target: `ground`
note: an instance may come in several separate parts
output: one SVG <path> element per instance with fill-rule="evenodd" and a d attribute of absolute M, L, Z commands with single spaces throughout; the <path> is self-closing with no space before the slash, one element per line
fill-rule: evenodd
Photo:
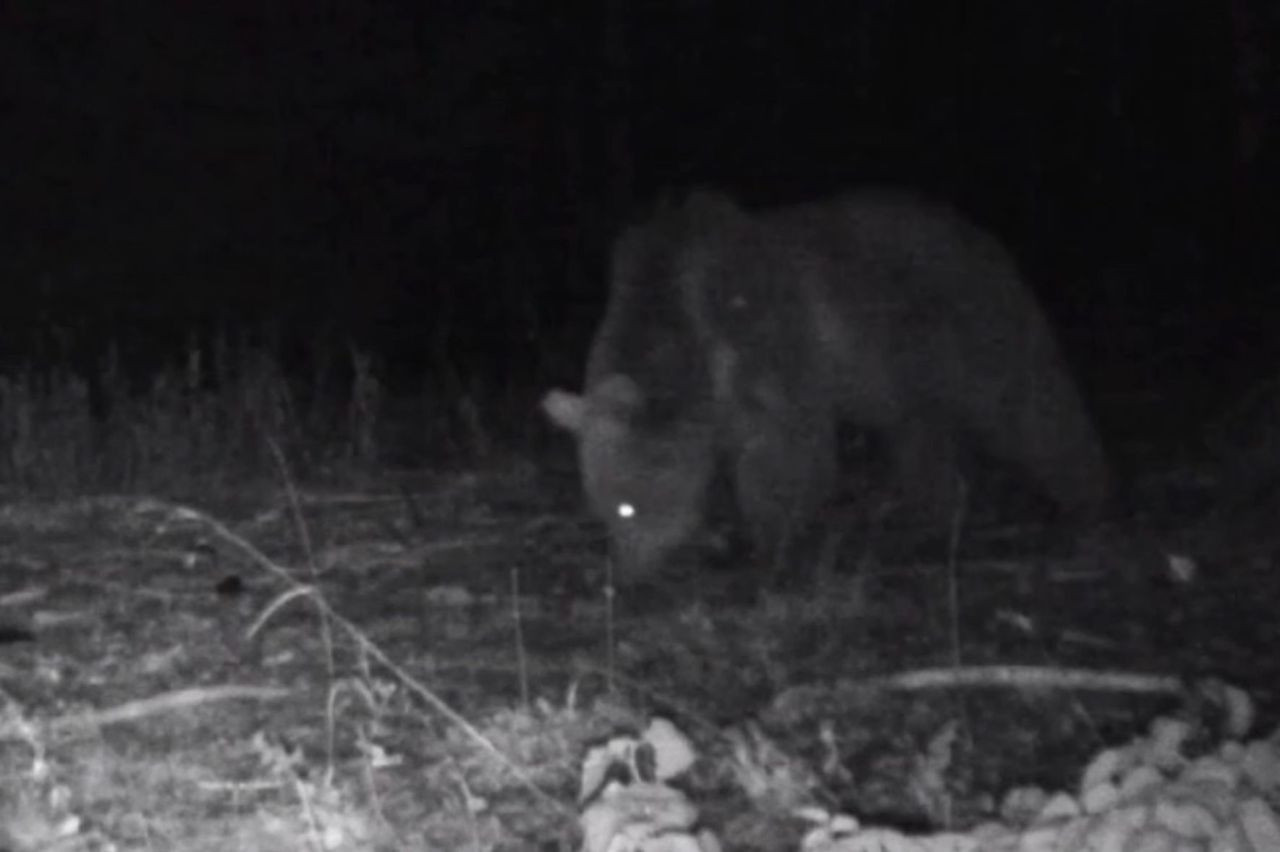
<path fill-rule="evenodd" d="M 763 596 L 750 605 L 692 596 L 640 615 L 621 597 L 610 612 L 599 586 L 602 541 L 581 512 L 571 482 L 524 458 L 453 472 L 241 489 L 181 503 L 138 497 L 6 498 L 0 515 L 0 669 L 0 823 L 14 852 L 65 842 L 84 849 L 574 849 L 581 765 L 588 746 L 621 731 L 639 731 L 654 713 L 673 719 L 698 746 L 700 760 L 684 787 L 731 848 L 794 849 L 802 829 L 743 789 L 743 760 L 788 766 L 786 806 L 811 801 L 874 823 L 920 830 L 971 826 L 990 817 L 1002 792 L 1022 783 L 1070 790 L 1089 756 L 1142 730 L 1154 715 L 1181 706 L 1175 680 L 1142 680 L 1138 675 L 1219 675 L 1252 694 L 1269 729 L 1277 718 L 1274 602 L 1278 578 L 1265 558 L 1208 567 L 1191 586 L 1158 576 L 1132 595 L 1139 558 L 1129 552 L 1079 549 L 1071 561 L 956 557 L 953 564 L 885 565 L 867 557 L 856 574 L 831 578 L 822 590 Z M 1025 681 L 1016 663 L 1044 672 L 1109 671 L 1118 677 L 1108 686 Z M 897 679 L 918 670 L 960 671 L 1002 666 L 987 682 L 911 684 Z"/>

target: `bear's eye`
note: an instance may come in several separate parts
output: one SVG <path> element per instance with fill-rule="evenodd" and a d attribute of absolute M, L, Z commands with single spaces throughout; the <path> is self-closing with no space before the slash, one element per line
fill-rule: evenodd
<path fill-rule="evenodd" d="M 621 502 L 616 507 L 616 514 L 623 519 L 630 519 L 634 517 L 636 513 L 636 510 L 634 504 L 627 502 Z"/>

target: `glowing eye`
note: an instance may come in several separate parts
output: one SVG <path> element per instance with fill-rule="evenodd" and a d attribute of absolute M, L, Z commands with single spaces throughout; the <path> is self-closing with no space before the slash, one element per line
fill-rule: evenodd
<path fill-rule="evenodd" d="M 635 516 L 636 512 L 634 505 L 629 503 L 619 503 L 616 509 L 617 515 L 624 519 L 629 519 Z"/>

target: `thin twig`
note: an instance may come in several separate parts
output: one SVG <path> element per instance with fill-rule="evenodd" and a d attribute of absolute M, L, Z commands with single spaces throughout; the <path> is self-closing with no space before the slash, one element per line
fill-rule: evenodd
<path fill-rule="evenodd" d="M 48 722 L 49 730 L 57 732 L 105 726 L 138 720 L 155 715 L 223 701 L 244 699 L 263 700 L 278 700 L 291 695 L 290 690 L 284 688 L 229 684 L 217 686 L 195 687 L 173 691 L 127 702 L 105 710 L 93 710 L 57 717 Z"/>
<path fill-rule="evenodd" d="M 456 726 L 483 750 L 500 762 L 515 778 L 541 801 L 565 815 L 571 815 L 564 805 L 540 789 L 526 772 L 512 761 L 490 740 L 464 717 L 392 659 L 354 624 L 336 612 L 323 596 L 314 589 L 305 589 L 313 605 L 320 609 L 332 623 L 343 630 L 359 645 L 360 649 L 382 665 L 410 691 Z M 281 580 L 295 590 L 304 589 L 288 570 L 271 560 L 249 541 L 206 512 L 187 506 L 149 499 L 139 502 L 141 508 L 158 508 L 168 512 L 177 520 L 195 521 L 204 525 L 215 535 L 243 554 L 247 559 Z"/>

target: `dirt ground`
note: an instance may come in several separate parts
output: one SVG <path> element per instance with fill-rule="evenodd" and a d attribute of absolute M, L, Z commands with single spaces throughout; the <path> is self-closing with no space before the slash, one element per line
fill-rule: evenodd
<path fill-rule="evenodd" d="M 622 731 L 639 731 L 654 714 L 674 720 L 698 747 L 698 763 L 683 785 L 730 849 L 795 849 L 801 831 L 789 811 L 808 803 L 901 829 L 963 828 L 993 817 L 1002 793 L 1017 784 L 1069 790 L 1090 755 L 1141 730 L 1158 713 L 1196 713 L 1212 739 L 1212 716 L 1191 708 L 1181 685 L 1211 674 L 1252 694 L 1262 723 L 1276 721 L 1277 571 L 1256 525 L 1186 536 L 1126 531 L 1058 555 L 999 557 L 970 545 L 940 561 L 890 565 L 862 553 L 856 570 L 811 589 L 743 602 L 683 588 L 659 608 L 602 593 L 604 542 L 580 511 L 575 489 L 525 461 L 462 474 L 401 474 L 359 484 L 256 488 L 181 505 L 151 498 L 100 497 L 52 502 L 5 498 L 0 519 L 0 849 L 44 849 L 575 849 L 582 763 L 588 747 Z M 744 763 L 769 780 L 744 784 Z"/>

